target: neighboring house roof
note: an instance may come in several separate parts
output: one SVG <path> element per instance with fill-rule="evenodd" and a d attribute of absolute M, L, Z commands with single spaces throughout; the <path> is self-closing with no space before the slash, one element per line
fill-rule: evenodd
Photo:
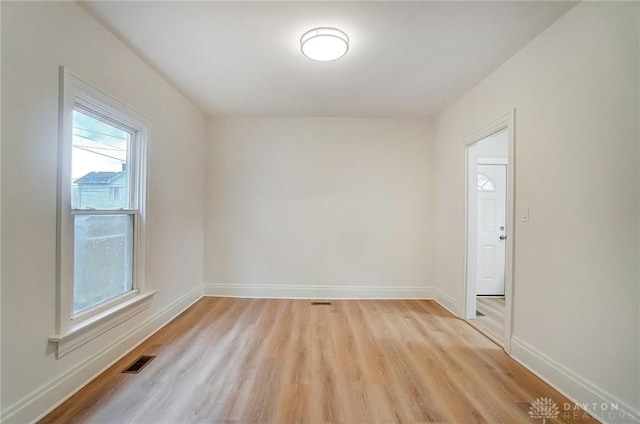
<path fill-rule="evenodd" d="M 74 183 L 81 185 L 105 185 L 113 183 L 117 178 L 125 174 L 125 172 L 90 172 L 84 176 L 77 179 Z"/>

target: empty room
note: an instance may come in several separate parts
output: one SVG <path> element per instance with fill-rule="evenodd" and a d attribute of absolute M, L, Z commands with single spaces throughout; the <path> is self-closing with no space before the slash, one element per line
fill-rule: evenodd
<path fill-rule="evenodd" d="M 1 423 L 454 423 L 640 423 L 640 1 L 590 1 L 1 1 L 1 165 L 0 418 Z"/>

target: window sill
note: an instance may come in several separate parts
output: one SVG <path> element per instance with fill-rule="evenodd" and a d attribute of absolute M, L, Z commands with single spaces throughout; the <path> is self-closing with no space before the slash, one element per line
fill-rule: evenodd
<path fill-rule="evenodd" d="M 65 333 L 52 335 L 48 340 L 57 345 L 56 352 L 56 358 L 60 358 L 87 343 L 102 334 L 120 324 L 149 307 L 153 298 L 157 291 L 153 291 L 144 294 L 140 294 L 96 315 L 84 320 L 80 323 L 71 326 Z"/>

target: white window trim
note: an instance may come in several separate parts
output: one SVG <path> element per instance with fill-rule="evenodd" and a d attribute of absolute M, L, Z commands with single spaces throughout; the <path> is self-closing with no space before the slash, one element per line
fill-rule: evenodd
<path fill-rule="evenodd" d="M 151 123 L 150 119 L 82 80 L 66 67 L 60 67 L 59 129 L 58 133 L 57 230 L 56 319 L 56 333 L 48 339 L 57 345 L 56 357 L 60 358 L 149 307 L 153 297 L 157 291 L 151 290 L 145 282 L 145 273 L 147 182 L 147 170 L 148 142 Z M 130 172 L 135 173 L 138 183 L 137 198 L 132 198 L 132 204 L 137 206 L 135 210 L 123 210 L 118 213 L 134 215 L 133 290 L 97 305 L 89 310 L 73 314 L 73 215 L 85 212 L 71 210 L 71 161 L 73 113 L 76 104 L 118 119 L 130 129 L 136 130 L 136 144 Z M 86 211 L 94 214 L 98 211 Z"/>

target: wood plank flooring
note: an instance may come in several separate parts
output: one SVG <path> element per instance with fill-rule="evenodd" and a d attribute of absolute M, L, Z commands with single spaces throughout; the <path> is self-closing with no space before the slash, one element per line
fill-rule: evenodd
<path fill-rule="evenodd" d="M 501 349 L 463 321 L 454 317 L 435 302 L 402 300 L 334 301 L 332 306 L 312 306 L 306 300 L 203 298 L 43 419 L 42 423 L 315 423 L 337 422 L 348 423 L 417 422 L 444 423 L 537 423 L 528 415 L 530 403 L 540 397 L 549 397 L 560 405 L 569 401 L 509 357 Z M 122 370 L 142 354 L 158 356 L 139 374 L 121 374 Z M 554 423 L 578 422 L 564 419 L 562 413 Z M 597 422 L 587 417 L 578 421 L 582 423 Z"/>
<path fill-rule="evenodd" d="M 497 341 L 501 346 L 504 338 L 505 313 L 506 307 L 505 302 L 505 298 L 486 297 L 478 296 L 476 299 L 476 310 L 482 314 L 475 319 L 474 322 L 478 327 L 490 337 Z"/>

